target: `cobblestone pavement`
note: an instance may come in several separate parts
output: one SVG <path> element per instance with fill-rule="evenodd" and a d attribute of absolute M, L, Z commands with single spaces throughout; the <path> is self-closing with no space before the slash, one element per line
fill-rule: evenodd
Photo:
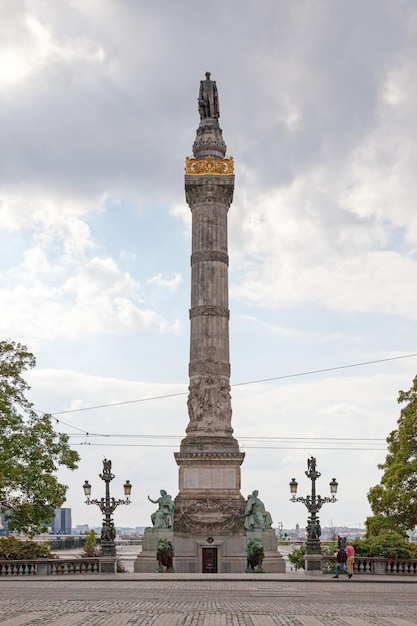
<path fill-rule="evenodd" d="M 240 579 L 231 577 L 179 575 L 174 574 L 165 577 L 149 575 L 129 576 L 118 575 L 30 578 L 0 578 L 0 625 L 5 626 L 225 626 L 331 626 L 412 626 L 417 624 L 417 581 L 383 581 L 354 579 L 350 581 L 326 579 L 306 580 L 301 577 L 271 576 Z"/>

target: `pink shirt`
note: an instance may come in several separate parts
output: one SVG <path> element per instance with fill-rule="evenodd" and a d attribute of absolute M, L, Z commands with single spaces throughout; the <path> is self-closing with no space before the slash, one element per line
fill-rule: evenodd
<path fill-rule="evenodd" d="M 346 545 L 345 551 L 346 551 L 348 557 L 353 557 L 355 556 L 355 552 L 354 547 L 350 545 Z"/>

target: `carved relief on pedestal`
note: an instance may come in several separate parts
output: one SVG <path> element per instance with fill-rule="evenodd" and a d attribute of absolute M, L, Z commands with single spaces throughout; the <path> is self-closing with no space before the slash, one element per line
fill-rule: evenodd
<path fill-rule="evenodd" d="M 208 498 L 200 500 L 191 500 L 186 502 L 180 502 L 176 503 L 174 522 L 174 532 L 197 532 L 198 534 L 215 533 L 219 534 L 224 533 L 231 533 L 235 534 L 243 531 L 244 527 L 244 502 L 233 500 L 221 500 Z"/>
<path fill-rule="evenodd" d="M 190 421 L 189 428 L 195 427 L 196 423 L 204 421 L 203 430 L 207 432 L 213 432 L 218 428 L 223 430 L 225 424 L 230 424 L 232 414 L 230 390 L 230 386 L 223 380 L 219 377 L 214 376 L 196 377 L 190 382 L 188 399 L 187 404 Z"/>

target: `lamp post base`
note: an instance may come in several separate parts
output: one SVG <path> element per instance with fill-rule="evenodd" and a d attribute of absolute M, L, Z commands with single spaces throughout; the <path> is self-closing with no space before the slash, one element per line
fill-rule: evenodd
<path fill-rule="evenodd" d="M 322 575 L 322 554 L 308 554 L 308 552 L 305 556 L 305 573 L 310 575 L 313 574 Z"/>
<path fill-rule="evenodd" d="M 105 556 L 107 557 L 101 557 L 99 561 L 99 569 L 100 573 L 117 573 L 117 558 L 115 557 Z"/>

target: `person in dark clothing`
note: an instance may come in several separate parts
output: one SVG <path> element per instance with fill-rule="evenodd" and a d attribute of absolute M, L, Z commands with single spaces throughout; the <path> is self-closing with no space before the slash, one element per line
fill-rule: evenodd
<path fill-rule="evenodd" d="M 342 548 L 340 548 L 336 555 L 336 569 L 335 574 L 332 578 L 339 578 L 340 571 L 346 574 L 349 578 L 349 580 L 352 576 L 352 575 L 347 569 L 346 565 L 347 559 L 347 555 L 346 551 Z"/>

